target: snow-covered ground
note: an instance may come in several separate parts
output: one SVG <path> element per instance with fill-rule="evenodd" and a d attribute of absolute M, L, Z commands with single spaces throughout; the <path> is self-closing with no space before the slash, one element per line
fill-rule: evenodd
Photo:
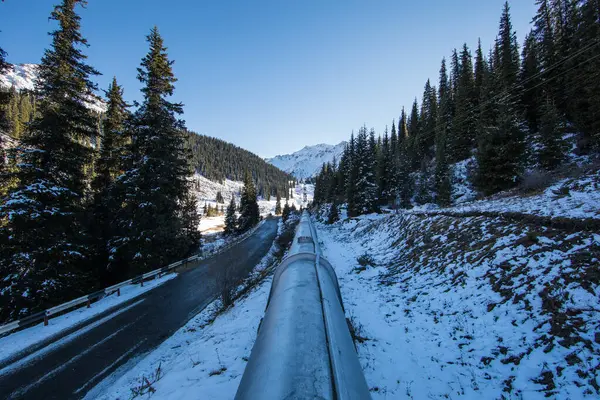
<path fill-rule="evenodd" d="M 136 285 L 129 285 L 120 289 L 121 295 L 117 297 L 117 293 L 107 296 L 92 304 L 90 308 L 84 307 L 77 309 L 57 317 L 49 319 L 49 326 L 44 326 L 43 322 L 1 338 L 0 339 L 0 347 L 2 350 L 0 354 L 0 363 L 5 360 L 34 344 L 59 334 L 63 331 L 68 329 L 79 323 L 94 317 L 110 308 L 134 298 L 161 285 L 171 279 L 178 275 L 175 273 L 170 273 L 159 278 L 145 282 L 144 286 Z M 74 335 L 80 334 L 82 332 L 75 332 Z M 116 312 L 112 317 L 119 315 Z"/>
<path fill-rule="evenodd" d="M 222 312 L 221 300 L 217 299 L 168 339 L 151 352 L 128 363 L 89 392 L 85 399 L 100 399 L 104 400 L 125 399 L 138 396 L 143 399 L 155 398 L 166 399 L 233 399 L 254 343 L 260 321 L 264 314 L 273 275 L 268 275 L 236 302 L 233 306 Z M 256 267 L 247 282 L 256 280 L 274 264 L 275 243 L 269 252 Z"/>
<path fill-rule="evenodd" d="M 324 255 L 336 269 L 346 310 L 360 336 L 367 339 L 358 345 L 359 357 L 374 399 L 446 399 L 450 398 L 489 399 L 599 398 L 600 336 L 600 293 L 598 271 L 600 252 L 600 235 L 588 232 L 569 233 L 541 226 L 510 224 L 500 218 L 478 217 L 420 216 L 403 213 L 398 215 L 370 215 L 329 225 L 317 224 Z"/>
<path fill-rule="evenodd" d="M 537 215 L 547 217 L 561 217 L 581 219 L 589 218 L 600 219 L 600 172 L 575 179 L 571 178 L 563 179 L 536 195 L 525 197 L 515 197 L 492 200 L 484 200 L 461 204 L 444 210 L 459 213 L 467 213 L 476 211 L 493 212 L 511 212 Z"/>

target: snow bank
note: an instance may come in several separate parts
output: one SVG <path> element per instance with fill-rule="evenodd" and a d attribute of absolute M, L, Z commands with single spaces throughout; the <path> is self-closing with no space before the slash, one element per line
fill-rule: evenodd
<path fill-rule="evenodd" d="M 418 216 L 404 213 L 399 215 L 368 216 L 337 223 L 332 226 L 317 224 L 324 254 L 336 269 L 347 314 L 352 320 L 358 334 L 366 340 L 358 344 L 359 356 L 374 399 L 398 398 L 441 399 L 460 397 L 469 399 L 492 398 L 598 398 L 598 366 L 600 362 L 600 293 L 598 275 L 600 252 L 600 235 L 587 232 L 569 233 L 545 227 L 506 223 L 500 219 L 481 217 Z"/>

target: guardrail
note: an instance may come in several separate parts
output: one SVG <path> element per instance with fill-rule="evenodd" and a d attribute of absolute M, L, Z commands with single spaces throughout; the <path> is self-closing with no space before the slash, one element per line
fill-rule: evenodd
<path fill-rule="evenodd" d="M 311 398 L 343 400 L 371 399 L 370 394 L 346 320 L 336 274 L 333 268 L 321 255 L 316 232 L 309 217 L 305 211 L 298 226 L 289 254 L 281 263 L 275 272 L 263 320 L 260 324 L 258 334 L 235 397 L 236 400 L 256 399 Z"/>
<path fill-rule="evenodd" d="M 91 303 L 106 295 L 110 295 L 116 292 L 120 297 L 120 289 L 125 286 L 132 284 L 139 284 L 143 286 L 145 280 L 162 275 L 190 262 L 201 260 L 209 256 L 225 251 L 241 242 L 251 236 L 262 223 L 262 222 L 250 230 L 239 236 L 235 240 L 220 248 L 215 252 L 203 255 L 196 255 L 173 263 L 166 266 L 140 275 L 95 292 L 75 299 L 45 310 L 38 312 L 16 321 L 0 326 L 0 336 L 8 332 L 43 321 L 45 326 L 47 326 L 50 318 L 62 312 L 85 304 L 91 308 Z"/>

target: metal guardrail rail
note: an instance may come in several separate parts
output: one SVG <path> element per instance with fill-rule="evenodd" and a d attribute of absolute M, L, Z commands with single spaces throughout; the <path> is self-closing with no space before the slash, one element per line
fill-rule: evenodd
<path fill-rule="evenodd" d="M 289 254 L 278 267 L 275 273 L 264 317 L 259 327 L 258 335 L 236 394 L 235 400 L 264 399 L 268 400 L 313 398 L 343 400 L 371 399 L 370 393 L 360 365 L 346 319 L 336 274 L 329 262 L 321 257 L 316 230 L 313 226 L 307 212 L 302 215 Z"/>
<path fill-rule="evenodd" d="M 72 300 L 48 309 L 38 312 L 16 321 L 0 326 L 0 335 L 7 333 L 20 328 L 44 321 L 47 326 L 50 318 L 62 312 L 86 304 L 89 308 L 91 303 L 103 297 L 103 296 L 112 294 L 116 292 L 120 296 L 120 289 L 131 284 L 143 284 L 145 280 L 170 272 L 175 269 L 190 262 L 200 260 L 205 257 L 201 255 L 196 255 L 173 263 L 161 268 L 151 271 L 84 296 Z M 218 253 L 224 251 L 246 239 L 251 236 L 254 232 L 262 223 L 240 236 L 234 241 L 223 247 L 218 249 Z M 212 253 L 207 256 L 214 255 Z"/>

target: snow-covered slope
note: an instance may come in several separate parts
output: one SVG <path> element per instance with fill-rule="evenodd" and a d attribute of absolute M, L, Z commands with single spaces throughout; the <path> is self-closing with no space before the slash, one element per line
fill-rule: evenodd
<path fill-rule="evenodd" d="M 335 158 L 338 162 L 347 142 L 342 142 L 336 145 L 320 144 L 312 146 L 307 146 L 300 150 L 291 154 L 283 155 L 279 155 L 266 160 L 268 162 L 282 170 L 291 174 L 300 179 L 308 178 L 312 177 L 318 173 L 323 163 L 330 162 Z"/>
<path fill-rule="evenodd" d="M 17 91 L 26 90 L 33 90 L 35 86 L 35 81 L 37 78 L 39 65 L 35 64 L 19 64 L 17 65 L 12 65 L 8 72 L 0 76 L 0 88 L 10 88 L 14 86 Z M 86 104 L 91 110 L 98 112 L 105 112 L 106 108 L 105 103 L 98 99 L 94 99 Z"/>

